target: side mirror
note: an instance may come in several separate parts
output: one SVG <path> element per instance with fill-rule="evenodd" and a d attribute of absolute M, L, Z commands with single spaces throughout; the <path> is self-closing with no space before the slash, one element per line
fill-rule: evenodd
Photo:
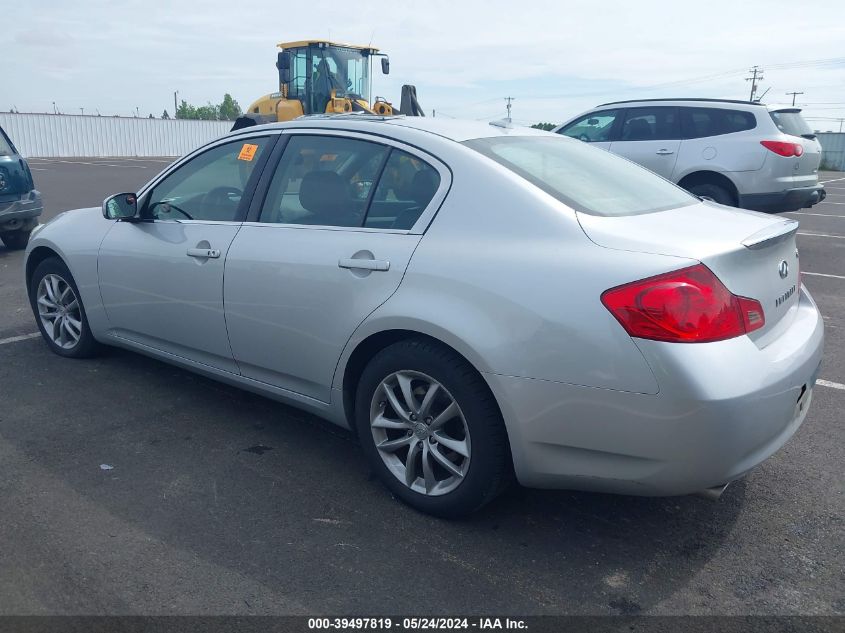
<path fill-rule="evenodd" d="M 382 73 L 386 75 L 389 74 L 390 69 L 390 65 L 389 58 L 385 56 L 381 58 L 381 65 Z"/>
<path fill-rule="evenodd" d="M 123 193 L 116 194 L 105 199 L 102 206 L 102 211 L 104 218 L 112 220 L 120 220 L 135 219 L 138 213 L 137 202 L 137 197 L 135 193 Z"/>
<path fill-rule="evenodd" d="M 280 51 L 277 56 L 277 60 L 276 65 L 279 72 L 279 80 L 280 84 L 285 84 L 291 82 L 291 56 L 289 51 Z"/>

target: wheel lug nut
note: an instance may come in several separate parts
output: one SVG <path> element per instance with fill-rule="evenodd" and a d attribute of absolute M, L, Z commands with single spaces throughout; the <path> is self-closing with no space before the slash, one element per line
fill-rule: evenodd
<path fill-rule="evenodd" d="M 430 424 L 432 422 L 432 418 L 430 417 L 426 417 L 424 421 L 428 424 Z"/>
<path fill-rule="evenodd" d="M 385 408 L 386 406 L 386 401 L 382 401 L 378 403 L 380 408 Z"/>
<path fill-rule="evenodd" d="M 417 420 L 417 416 L 415 414 L 411 414 L 410 417 L 410 418 L 412 421 L 416 421 Z"/>

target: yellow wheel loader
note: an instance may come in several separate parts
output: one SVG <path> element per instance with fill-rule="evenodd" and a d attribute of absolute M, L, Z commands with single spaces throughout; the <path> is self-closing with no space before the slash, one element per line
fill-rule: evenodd
<path fill-rule="evenodd" d="M 233 130 L 264 123 L 287 121 L 308 114 L 352 113 L 356 112 L 387 116 L 396 113 L 391 103 L 380 97 L 370 101 L 372 90 L 372 60 L 379 56 L 382 73 L 389 74 L 389 58 L 376 48 L 336 43 L 325 40 L 303 40 L 278 44 L 279 51 L 276 64 L 279 76 L 279 91 L 263 96 L 249 106 L 248 110 L 234 122 Z M 410 116 L 425 116 L 416 99 L 415 86 L 405 85 L 402 89 L 400 113 Z"/>

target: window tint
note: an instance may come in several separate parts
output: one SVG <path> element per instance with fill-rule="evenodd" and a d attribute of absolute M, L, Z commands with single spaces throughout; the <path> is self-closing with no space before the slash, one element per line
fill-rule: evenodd
<path fill-rule="evenodd" d="M 595 142 L 610 141 L 611 132 L 618 113 L 618 110 L 605 110 L 586 115 L 571 123 L 557 132 L 557 133 L 587 142 Z"/>
<path fill-rule="evenodd" d="M 410 229 L 428 205 L 440 185 L 440 176 L 436 169 L 418 158 L 398 149 L 393 149 L 378 184 L 369 207 L 364 226 L 374 228 Z"/>
<path fill-rule="evenodd" d="M 2 129 L 0 129 L 0 156 L 7 155 L 15 154 L 13 147 L 8 139 Z"/>
<path fill-rule="evenodd" d="M 361 226 L 374 184 L 388 155 L 389 148 L 376 143 L 342 137 L 293 135 L 274 174 L 260 216 L 260 222 L 308 225 L 348 226 Z"/>
<path fill-rule="evenodd" d="M 608 152 L 560 138 L 524 137 L 494 137 L 467 141 L 465 144 L 498 162 L 577 211 L 604 216 L 625 216 L 659 211 L 693 204 L 699 201 L 680 188 L 637 165 Z"/>
<path fill-rule="evenodd" d="M 680 132 L 677 111 L 675 107 L 647 107 L 645 108 L 633 108 L 626 111 L 625 119 L 619 140 L 626 141 L 665 140 L 680 139 Z"/>
<path fill-rule="evenodd" d="M 771 117 L 778 129 L 783 133 L 796 136 L 808 135 L 813 136 L 811 129 L 801 115 L 799 110 L 784 110 L 771 112 Z"/>
<path fill-rule="evenodd" d="M 239 219 L 239 211 L 242 195 L 257 163 L 272 139 L 264 137 L 244 139 L 218 146 L 200 154 L 178 168 L 155 186 L 147 197 L 143 216 L 155 219 L 181 220 L 190 219 L 201 220 L 234 221 Z"/>
<path fill-rule="evenodd" d="M 749 130 L 756 127 L 756 119 L 753 113 L 744 111 L 714 108 L 696 108 L 682 107 L 681 112 L 681 120 L 684 138 L 700 138 Z"/>

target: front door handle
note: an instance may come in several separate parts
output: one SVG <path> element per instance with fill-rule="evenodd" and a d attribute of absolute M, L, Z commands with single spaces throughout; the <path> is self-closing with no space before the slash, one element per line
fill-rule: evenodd
<path fill-rule="evenodd" d="M 343 258 L 338 260 L 338 266 L 341 268 L 352 269 L 357 269 L 373 271 L 388 271 L 390 266 L 389 261 L 383 260 L 349 258 Z"/>
<path fill-rule="evenodd" d="M 191 257 L 205 259 L 211 258 L 215 259 L 220 257 L 220 251 L 216 249 L 198 248 L 189 248 L 187 251 L 187 255 Z"/>
<path fill-rule="evenodd" d="M 665 149 L 661 149 L 656 152 L 657 155 L 669 155 L 674 154 L 674 151 L 669 150 Z"/>

